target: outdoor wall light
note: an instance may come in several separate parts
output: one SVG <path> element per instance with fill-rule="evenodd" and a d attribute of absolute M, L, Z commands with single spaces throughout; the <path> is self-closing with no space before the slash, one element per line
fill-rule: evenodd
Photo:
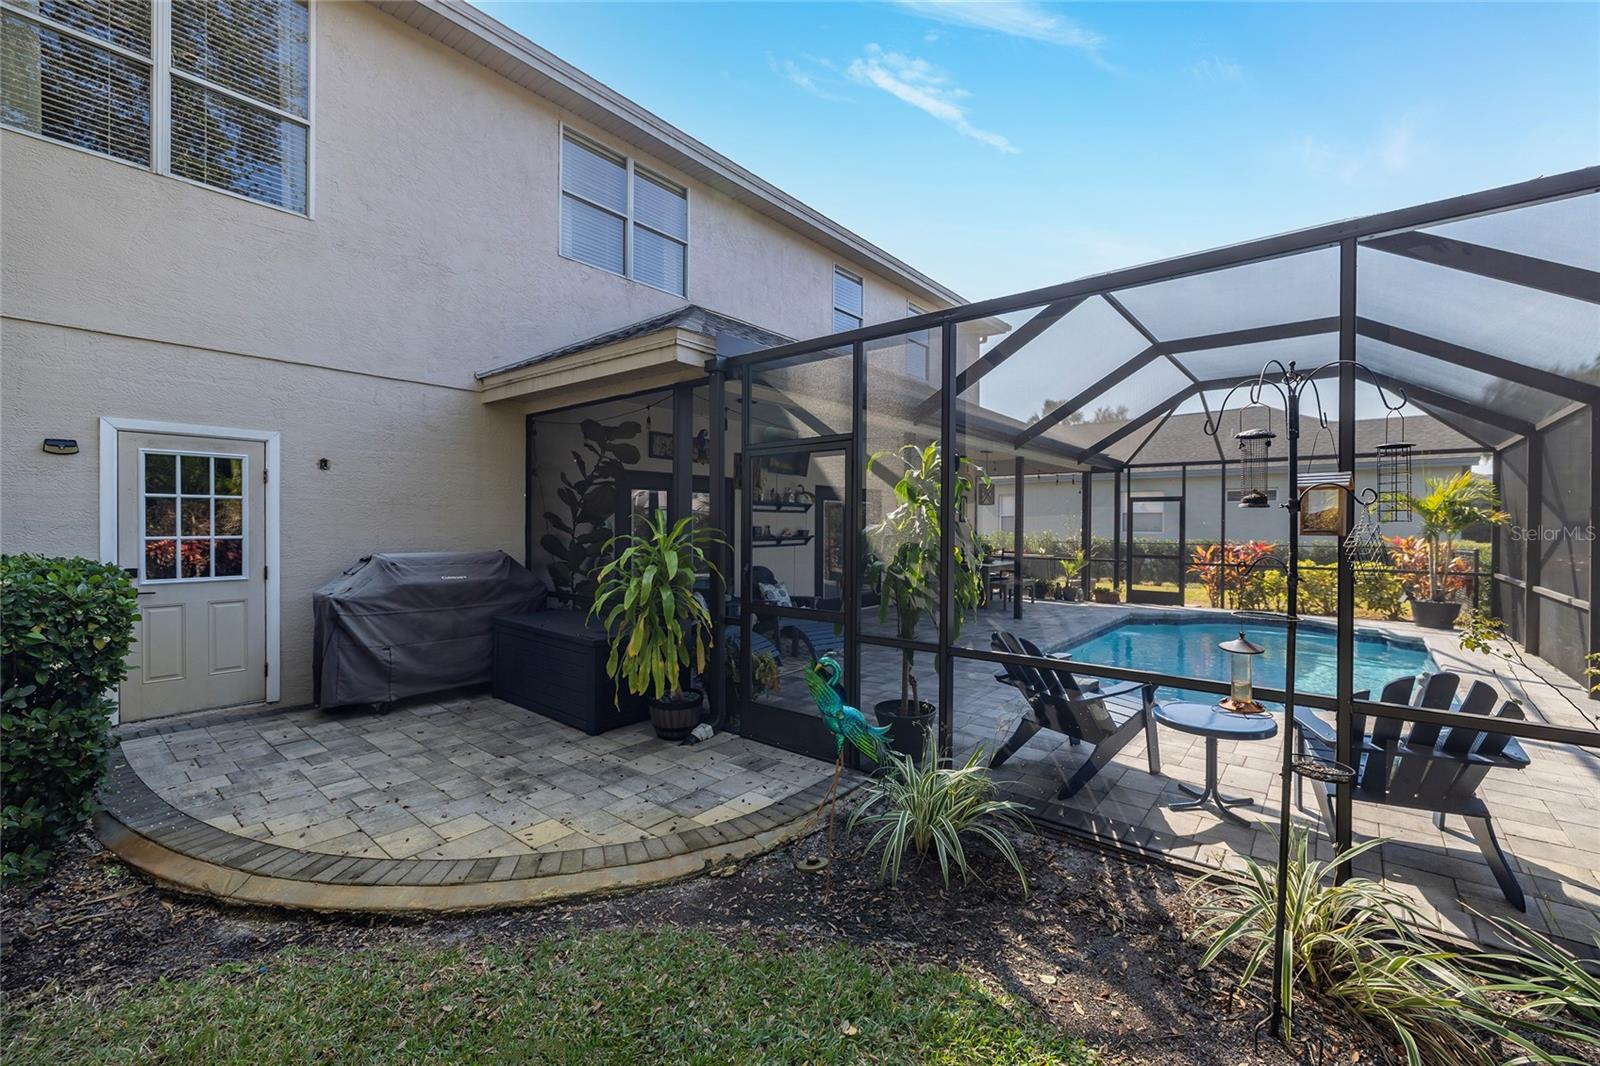
<path fill-rule="evenodd" d="M 60 455 L 73 455 L 78 454 L 79 448 L 77 440 L 64 438 L 44 438 L 42 450 L 47 454 Z"/>
<path fill-rule="evenodd" d="M 1254 403 L 1240 409 L 1239 430 L 1234 436 L 1240 450 L 1241 484 L 1240 508 L 1265 509 L 1269 504 L 1268 479 L 1268 462 L 1270 449 L 1277 435 L 1271 430 L 1271 409 L 1264 404 Z M 1245 412 L 1257 408 L 1265 415 L 1264 424 L 1247 428 L 1245 424 Z"/>
<path fill-rule="evenodd" d="M 1230 694 L 1219 703 L 1223 710 L 1240 714 L 1254 714 L 1263 713 L 1264 709 L 1253 697 L 1253 659 L 1264 652 L 1265 648 L 1250 642 L 1241 629 L 1237 639 L 1224 642 L 1218 645 L 1219 649 L 1230 655 Z"/>

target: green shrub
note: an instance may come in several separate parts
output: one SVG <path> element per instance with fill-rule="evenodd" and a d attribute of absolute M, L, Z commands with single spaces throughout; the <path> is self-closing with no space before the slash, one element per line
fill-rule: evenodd
<path fill-rule="evenodd" d="M 975 751 L 962 767 L 940 766 L 934 742 L 928 737 L 921 762 L 893 752 L 886 772 L 866 787 L 862 804 L 854 811 L 847 826 L 852 830 L 861 822 L 875 828 L 867 849 L 881 846 L 880 875 L 885 882 L 895 886 L 908 851 L 921 860 L 931 851 L 937 860 L 945 886 L 949 886 L 953 867 L 965 881 L 972 873 L 963 837 L 983 839 L 994 847 L 1017 875 L 1025 894 L 1028 880 L 1019 856 L 1006 833 L 1022 831 L 1028 825 L 1020 804 L 997 798 L 998 788 L 981 762 L 982 750 Z"/>
<path fill-rule="evenodd" d="M 1356 562 L 1354 566 L 1355 576 L 1355 594 L 1358 603 L 1392 621 L 1401 620 L 1404 616 L 1406 597 L 1405 583 L 1401 576 L 1387 569 L 1387 563 Z"/>
<path fill-rule="evenodd" d="M 4 876 L 42 874 L 52 853 L 90 816 L 93 795 L 110 749 L 109 717 L 114 707 L 107 694 L 122 680 L 138 607 L 133 585 L 117 566 L 80 558 L 61 559 L 27 554 L 0 557 L 0 658 L 4 686 L 0 698 L 0 775 L 5 793 L 0 803 L 0 871 Z"/>

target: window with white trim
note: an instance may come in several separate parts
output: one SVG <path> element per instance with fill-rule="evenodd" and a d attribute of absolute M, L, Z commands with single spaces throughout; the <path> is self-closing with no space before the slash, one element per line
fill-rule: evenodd
<path fill-rule="evenodd" d="M 1167 506 L 1166 501 L 1142 501 L 1138 499 L 1131 501 L 1132 511 L 1132 532 L 1136 534 L 1161 534 L 1165 532 L 1165 522 Z"/>
<path fill-rule="evenodd" d="M 859 328 L 864 322 L 864 286 L 861 278 L 837 266 L 834 269 L 832 282 L 833 332 L 842 332 Z"/>
<path fill-rule="evenodd" d="M 931 348 L 929 331 L 918 331 L 907 334 L 905 342 L 906 373 L 916 379 L 932 382 L 940 382 L 940 372 L 931 361 Z M 928 313 L 913 302 L 907 302 L 907 317 L 912 318 Z"/>
<path fill-rule="evenodd" d="M 569 130 L 562 139 L 560 253 L 566 257 L 680 296 L 686 296 L 688 229 L 688 190 Z"/>
<path fill-rule="evenodd" d="M 1011 532 L 1015 530 L 1015 508 L 1016 500 L 1014 492 L 1002 492 L 997 494 L 997 501 L 1002 531 Z"/>
<path fill-rule="evenodd" d="M 231 0 L 227 4 L 189 0 L 153 4 L 148 0 L 0 0 L 0 120 L 5 126 L 301 213 L 308 211 L 310 138 L 310 10 L 306 0 Z"/>

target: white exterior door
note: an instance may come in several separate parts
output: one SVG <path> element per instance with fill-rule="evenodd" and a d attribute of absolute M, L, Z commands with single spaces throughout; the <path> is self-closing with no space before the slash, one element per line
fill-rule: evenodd
<path fill-rule="evenodd" d="M 265 561 L 265 446 L 262 442 L 122 431 L 117 434 L 117 529 L 119 565 L 132 572 L 139 590 L 140 617 L 129 661 L 129 673 L 120 690 L 120 720 L 133 721 L 194 710 L 261 702 L 267 698 L 267 589 Z"/>

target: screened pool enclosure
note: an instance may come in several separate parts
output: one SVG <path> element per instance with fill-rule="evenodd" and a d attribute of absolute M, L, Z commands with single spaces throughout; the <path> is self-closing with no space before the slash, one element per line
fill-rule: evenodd
<path fill-rule="evenodd" d="M 613 416 L 670 432 L 675 450 L 655 474 L 632 474 L 614 509 L 692 511 L 727 536 L 723 575 L 705 588 L 721 632 L 710 686 L 722 725 L 791 750 L 833 756 L 797 671 L 816 654 L 838 655 L 852 704 L 911 711 L 910 694 L 930 705 L 939 749 L 960 758 L 981 747 L 1003 786 L 1041 821 L 1121 846 L 1205 866 L 1276 856 L 1277 740 L 1208 731 L 1181 712 L 1227 695 L 1230 665 L 1218 638 L 1241 632 L 1257 647 L 1255 693 L 1274 732 L 1294 721 L 1297 752 L 1356 769 L 1352 782 L 1299 781 L 1295 817 L 1329 849 L 1378 835 L 1389 841 L 1357 870 L 1406 887 L 1446 931 L 1481 937 L 1478 913 L 1512 913 L 1570 942 L 1587 942 L 1600 899 L 1600 725 L 1585 671 L 1596 652 L 1596 399 L 1600 394 L 1600 167 L 1276 236 L 798 343 L 720 345 L 703 378 L 611 403 Z M 1494 486 L 1490 505 L 1428 541 L 1429 492 L 1460 478 Z M 1299 568 L 1295 717 L 1284 715 L 1284 572 Z M 1270 429 L 1262 495 L 1248 506 L 1238 433 Z M 561 462 L 546 423 L 582 421 L 572 411 L 530 416 L 530 468 Z M 1298 424 L 1288 425 L 1278 390 L 1251 385 L 1291 370 L 1307 377 Z M 1457 602 L 1471 629 L 1427 627 L 1417 601 Z M 1336 486 L 1308 504 L 1290 496 L 1285 444 L 1296 438 L 1299 485 Z M 1404 469 L 1379 459 L 1403 441 Z M 1298 559 L 1287 559 L 1290 523 L 1298 523 Z M 530 555 L 541 524 L 530 505 Z"/>

